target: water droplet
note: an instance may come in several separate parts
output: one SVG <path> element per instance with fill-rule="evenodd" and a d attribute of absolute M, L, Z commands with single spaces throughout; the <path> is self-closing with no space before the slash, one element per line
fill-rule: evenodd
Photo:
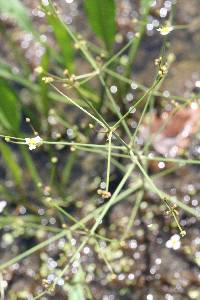
<path fill-rule="evenodd" d="M 125 274 L 122 273 L 118 275 L 118 280 L 121 281 L 125 279 Z"/>
<path fill-rule="evenodd" d="M 20 214 L 24 215 L 26 212 L 26 208 L 23 206 L 22 205 L 19 209 Z"/>
<path fill-rule="evenodd" d="M 61 286 L 64 285 L 64 279 L 63 278 L 59 278 L 57 281 L 57 285 Z"/>
<path fill-rule="evenodd" d="M 129 102 L 131 102 L 133 99 L 133 94 L 132 93 L 128 93 L 126 96 L 126 100 Z"/>
<path fill-rule="evenodd" d="M 113 85 L 110 87 L 110 90 L 112 94 L 116 94 L 118 90 L 117 86 Z"/>
<path fill-rule="evenodd" d="M 168 11 L 166 7 L 162 7 L 160 10 L 160 16 L 161 18 L 165 18 L 167 15 Z"/>
<path fill-rule="evenodd" d="M 128 276 L 129 281 L 130 280 L 133 280 L 135 277 L 136 276 L 132 273 L 131 272 Z"/>
<path fill-rule="evenodd" d="M 158 165 L 159 168 L 161 169 L 165 168 L 165 163 L 163 162 L 159 162 Z"/>
<path fill-rule="evenodd" d="M 130 240 L 128 243 L 129 247 L 133 249 L 136 249 L 137 247 L 137 240 L 133 239 L 134 240 Z"/>
<path fill-rule="evenodd" d="M 87 254 L 86 255 L 90 253 L 90 248 L 88 247 L 84 247 L 83 252 L 85 253 L 83 254 Z"/>
<path fill-rule="evenodd" d="M 67 130 L 67 134 L 70 139 L 72 139 L 74 137 L 74 133 L 73 129 L 69 128 Z"/>
<path fill-rule="evenodd" d="M 154 27 L 152 23 L 148 23 L 146 26 L 148 31 L 152 31 Z"/>
<path fill-rule="evenodd" d="M 171 1 L 168 1 L 168 0 L 164 2 L 164 6 L 169 10 L 170 10 L 172 5 Z"/>
<path fill-rule="evenodd" d="M 138 85 L 134 82 L 131 83 L 131 88 L 134 90 L 138 88 Z"/>
<path fill-rule="evenodd" d="M 152 294 L 148 294 L 146 299 L 149 300 L 153 300 L 154 298 Z"/>
<path fill-rule="evenodd" d="M 160 265 L 162 261 L 161 258 L 156 258 L 155 263 L 158 265 Z"/>
<path fill-rule="evenodd" d="M 163 91 L 163 96 L 167 98 L 170 96 L 170 92 L 168 90 L 164 90 L 166 91 Z"/>
<path fill-rule="evenodd" d="M 193 199 L 192 202 L 192 206 L 198 206 L 198 200 L 197 199 Z"/>

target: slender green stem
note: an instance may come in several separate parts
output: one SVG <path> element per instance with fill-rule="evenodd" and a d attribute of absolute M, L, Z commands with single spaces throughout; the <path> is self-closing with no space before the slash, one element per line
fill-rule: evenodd
<path fill-rule="evenodd" d="M 131 212 L 127 226 L 123 235 L 121 239 L 123 241 L 127 238 L 133 225 L 138 211 L 142 200 L 143 199 L 144 191 L 142 190 L 143 191 L 139 191 L 136 198 L 135 204 Z"/>
<path fill-rule="evenodd" d="M 153 83 L 153 84 L 145 93 L 136 103 L 132 105 L 126 113 L 121 117 L 119 121 L 115 123 L 112 127 L 112 130 L 116 130 L 117 128 L 124 119 L 135 109 L 135 107 L 139 105 L 145 98 L 155 87 L 158 84 L 159 80 L 157 80 L 157 81 Z M 132 139 L 132 136 L 129 138 Z"/>
<path fill-rule="evenodd" d="M 111 159 L 112 143 L 112 132 L 113 131 L 109 132 L 108 137 L 108 152 L 107 167 L 106 182 L 106 191 L 109 192 L 110 175 Z"/>
<path fill-rule="evenodd" d="M 131 137 L 131 133 L 124 119 L 123 118 L 121 113 L 116 103 L 115 104 L 115 100 L 107 86 L 102 76 L 100 75 L 99 74 L 99 78 L 102 84 L 105 89 L 107 95 L 113 106 L 114 110 L 121 121 L 120 124 L 121 122 L 126 132 L 130 139 Z"/>
<path fill-rule="evenodd" d="M 101 67 L 101 71 L 107 68 L 112 62 L 116 61 L 116 59 L 130 47 L 136 38 L 135 37 L 131 39 L 130 40 L 130 41 L 114 55 Z"/>
<path fill-rule="evenodd" d="M 66 230 L 63 230 L 63 231 L 55 235 L 47 240 L 44 241 L 26 251 L 10 260 L 6 262 L 1 264 L 0 266 L 0 270 L 2 270 L 16 263 L 26 257 L 43 248 L 63 237 L 66 235 Z"/>
<path fill-rule="evenodd" d="M 85 109 L 78 104 L 72 99 L 65 94 L 56 87 L 55 85 L 51 84 L 50 84 L 56 91 L 64 97 L 75 106 L 79 108 L 82 111 L 93 119 L 98 123 L 104 128 L 105 128 L 105 125 L 98 119 L 93 115 L 90 113 Z"/>

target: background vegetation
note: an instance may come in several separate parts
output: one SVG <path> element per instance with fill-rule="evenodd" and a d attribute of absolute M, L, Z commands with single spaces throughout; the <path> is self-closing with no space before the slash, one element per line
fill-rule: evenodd
<path fill-rule="evenodd" d="M 112 300 L 116 299 L 179 300 L 200 298 L 200 249 L 199 226 L 200 209 L 199 198 L 199 166 L 200 162 L 199 125 L 200 116 L 199 99 L 200 78 L 199 67 L 199 0 L 183 1 L 74 0 L 56 1 L 0 0 L 0 36 L 1 46 L 0 69 L 0 215 L 1 238 L 0 293 L 1 299 L 67 299 L 71 300 L 94 299 Z"/>

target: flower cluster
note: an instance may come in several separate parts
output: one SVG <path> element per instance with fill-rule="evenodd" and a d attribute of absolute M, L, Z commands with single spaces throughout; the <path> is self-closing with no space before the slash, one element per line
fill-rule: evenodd
<path fill-rule="evenodd" d="M 47 77 L 49 76 L 45 77 L 42 77 L 42 80 L 45 82 L 43 83 L 49 84 L 47 83 L 51 83 L 55 80 L 51 77 Z"/>
<path fill-rule="evenodd" d="M 101 190 L 103 189 L 98 189 L 97 192 L 98 196 L 99 195 L 104 199 L 109 199 L 111 197 L 111 193 L 109 191 Z"/>
<path fill-rule="evenodd" d="M 42 145 L 43 141 L 43 139 L 39 136 L 37 136 L 33 138 L 25 138 L 25 143 L 29 146 L 29 150 L 33 150 L 37 148 Z"/>
<path fill-rule="evenodd" d="M 43 287 L 47 290 L 48 290 L 48 292 L 52 294 L 55 290 L 55 288 L 52 283 L 48 280 L 47 279 L 43 279 L 42 282 Z"/>

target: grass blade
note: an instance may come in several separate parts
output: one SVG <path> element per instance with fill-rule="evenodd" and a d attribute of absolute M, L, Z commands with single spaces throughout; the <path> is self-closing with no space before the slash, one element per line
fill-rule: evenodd
<path fill-rule="evenodd" d="M 93 30 L 97 36 L 101 38 L 104 42 L 108 50 L 111 50 L 114 40 L 116 30 L 115 17 L 115 4 L 114 0 L 87 0 L 83 3 L 85 3 L 85 8 L 88 19 Z"/>

